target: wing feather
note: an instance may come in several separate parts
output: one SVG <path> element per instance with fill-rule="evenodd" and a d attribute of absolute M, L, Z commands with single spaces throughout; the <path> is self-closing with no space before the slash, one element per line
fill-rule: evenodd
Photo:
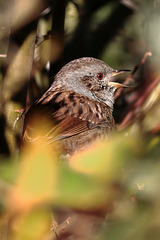
<path fill-rule="evenodd" d="M 24 141 L 30 142 L 38 139 L 36 135 L 36 138 L 33 133 L 35 125 L 36 118 L 43 134 L 43 136 L 39 136 L 45 138 L 50 143 L 67 138 L 79 134 L 83 132 L 94 128 L 98 126 L 99 122 L 102 121 L 104 116 L 99 103 L 96 103 L 86 97 L 79 96 L 78 94 L 70 92 L 61 92 L 53 91 L 51 96 L 47 91 L 42 98 L 33 105 L 26 114 L 25 119 L 24 129 L 24 133 L 23 137 Z M 44 120 L 45 118 L 48 120 L 47 125 Z"/>

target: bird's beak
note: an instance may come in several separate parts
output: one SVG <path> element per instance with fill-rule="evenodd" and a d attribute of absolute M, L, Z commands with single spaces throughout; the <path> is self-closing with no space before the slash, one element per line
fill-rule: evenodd
<path fill-rule="evenodd" d="M 121 70 L 114 70 L 111 75 L 111 77 L 113 77 L 117 75 L 122 74 L 122 73 L 131 71 L 132 70 L 123 69 Z M 123 87 L 128 87 L 124 85 L 117 82 L 113 82 L 109 81 L 108 84 L 118 88 Z"/>

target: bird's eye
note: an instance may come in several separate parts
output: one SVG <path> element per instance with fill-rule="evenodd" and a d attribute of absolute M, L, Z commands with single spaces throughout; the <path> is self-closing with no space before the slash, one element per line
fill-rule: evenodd
<path fill-rule="evenodd" d="M 101 79 L 102 81 L 103 75 L 102 73 L 98 73 L 97 76 L 97 77 L 100 81 Z"/>

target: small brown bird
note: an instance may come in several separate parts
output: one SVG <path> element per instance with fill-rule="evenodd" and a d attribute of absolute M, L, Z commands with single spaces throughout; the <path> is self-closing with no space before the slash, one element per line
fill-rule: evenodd
<path fill-rule="evenodd" d="M 40 99 L 36 101 L 32 107 L 28 111 L 25 116 L 23 141 L 31 143 L 37 140 L 34 134 L 36 124 L 33 124 L 36 118 L 43 134 L 39 137 L 43 138 L 49 144 L 53 144 L 58 141 L 61 149 L 62 148 L 64 153 L 72 154 L 81 149 L 87 146 L 94 141 L 107 135 L 115 128 L 115 123 L 112 114 L 115 90 L 119 87 L 123 87 L 123 85 L 112 81 L 113 76 L 130 70 L 114 70 L 102 61 L 91 57 L 86 57 L 74 60 L 65 65 L 57 74 L 54 79 L 53 83 Z M 47 125 L 44 119 L 48 119 Z"/>

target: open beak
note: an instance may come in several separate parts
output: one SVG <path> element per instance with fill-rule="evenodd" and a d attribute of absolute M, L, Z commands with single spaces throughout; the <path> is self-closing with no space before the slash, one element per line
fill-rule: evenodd
<path fill-rule="evenodd" d="M 113 77 L 117 75 L 122 74 L 122 73 L 131 71 L 132 70 L 123 69 L 121 70 L 115 70 L 113 71 L 111 76 Z M 128 87 L 128 86 L 115 82 L 110 82 L 109 80 L 108 84 L 118 88 L 123 87 Z"/>

